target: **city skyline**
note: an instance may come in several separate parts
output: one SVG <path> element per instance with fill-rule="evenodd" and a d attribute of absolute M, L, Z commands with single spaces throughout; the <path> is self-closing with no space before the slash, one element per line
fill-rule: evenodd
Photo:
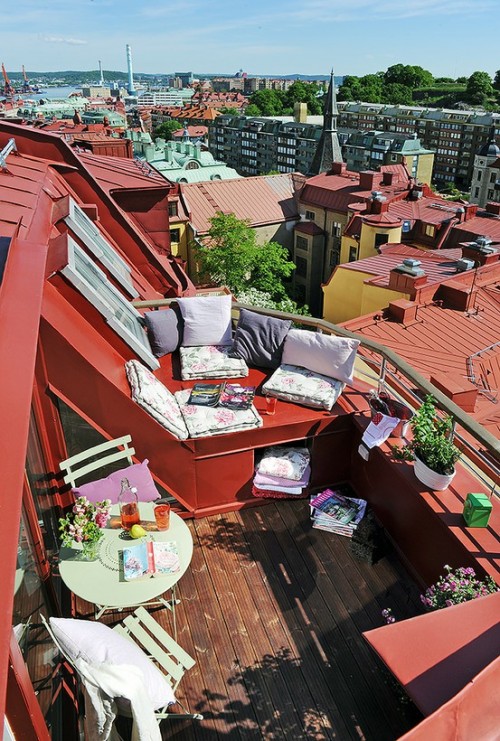
<path fill-rule="evenodd" d="M 468 76 L 479 69 L 493 76 L 500 65 L 495 43 L 487 44 L 488 38 L 494 39 L 500 28 L 497 0 L 415 0 L 410 4 L 387 0 L 306 0 L 300 2 L 277 0 L 273 3 L 219 0 L 208 4 L 202 0 L 145 0 L 141 4 L 130 0 L 76 0 L 71 3 L 60 0 L 19 0 L 4 17 L 2 27 L 2 60 L 8 70 L 17 71 L 23 63 L 28 71 L 96 70 L 100 59 L 105 70 L 126 70 L 125 44 L 132 46 L 134 70 L 145 73 L 162 73 L 182 70 L 233 75 L 240 68 L 253 75 L 326 74 L 333 66 L 336 75 L 362 75 L 384 70 L 396 63 L 421 65 L 435 76 Z"/>

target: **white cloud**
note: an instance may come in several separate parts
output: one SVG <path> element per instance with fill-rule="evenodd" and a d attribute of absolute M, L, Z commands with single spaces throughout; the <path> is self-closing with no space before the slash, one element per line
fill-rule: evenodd
<path fill-rule="evenodd" d="M 88 41 L 81 39 L 66 37 L 52 36 L 40 35 L 40 40 L 46 43 L 58 44 L 77 45 L 84 45 L 88 44 Z"/>

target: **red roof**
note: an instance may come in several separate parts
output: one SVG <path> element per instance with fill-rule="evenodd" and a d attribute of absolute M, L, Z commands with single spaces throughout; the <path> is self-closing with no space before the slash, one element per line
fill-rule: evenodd
<path fill-rule="evenodd" d="M 479 211 L 477 215 L 458 225 L 453 229 L 447 241 L 447 246 L 452 246 L 461 242 L 473 241 L 478 236 L 485 236 L 490 238 L 495 243 L 500 243 L 500 217 L 493 215 L 487 215 L 487 211 Z"/>
<path fill-rule="evenodd" d="M 294 199 L 293 172 L 279 175 L 260 176 L 194 183 L 182 184 L 181 189 L 185 197 L 191 213 L 191 222 L 199 234 L 205 234 L 210 228 L 209 219 L 219 211 L 226 213 L 234 213 L 238 219 L 248 219 L 252 226 L 280 223 L 284 221 L 298 218 L 298 210 Z"/>
<path fill-rule="evenodd" d="M 475 411 L 472 416 L 494 435 L 500 435 L 500 406 L 497 401 L 500 396 L 500 348 L 498 341 L 500 334 L 500 262 L 476 271 L 475 283 L 476 295 L 469 311 L 462 311 L 439 302 L 418 306 L 416 322 L 403 325 L 392 319 L 387 312 L 381 321 L 380 312 L 348 321 L 343 326 L 386 345 L 397 353 L 428 379 L 437 373 L 471 380 L 471 369 L 479 387 L 484 389 L 484 393 L 478 393 Z"/>
<path fill-rule="evenodd" d="M 367 202 L 371 197 L 372 190 L 379 190 L 389 200 L 404 197 L 409 190 L 409 180 L 407 171 L 403 165 L 394 165 L 389 170 L 393 175 L 393 181 L 391 185 L 383 185 L 383 175 L 387 168 L 378 173 L 374 173 L 373 187 L 368 190 L 360 187 L 360 173 L 346 172 L 340 175 L 322 173 L 307 180 L 300 195 L 300 200 L 305 204 L 316 206 L 339 212 L 347 212 L 349 204 L 360 202 Z"/>
<path fill-rule="evenodd" d="M 116 189 L 153 187 L 168 186 L 168 182 L 156 171 L 145 163 L 138 160 L 125 159 L 120 157 L 102 156 L 82 152 L 78 154 L 79 158 L 104 188 L 109 192 Z"/>
<path fill-rule="evenodd" d="M 315 222 L 309 221 L 301 221 L 294 226 L 294 230 L 306 234 L 312 235 L 325 234 L 324 230 L 319 227 Z"/>

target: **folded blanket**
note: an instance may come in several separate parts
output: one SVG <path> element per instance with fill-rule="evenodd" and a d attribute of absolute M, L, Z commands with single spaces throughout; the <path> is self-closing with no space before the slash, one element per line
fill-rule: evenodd
<path fill-rule="evenodd" d="M 302 491 L 302 493 L 298 495 L 292 495 L 281 491 L 273 490 L 267 490 L 259 488 L 254 485 L 252 488 L 252 495 L 256 497 L 263 498 L 287 499 L 290 498 L 304 498 L 308 496 L 308 492 L 307 489 Z"/>
<path fill-rule="evenodd" d="M 308 464 L 299 480 L 295 480 L 283 477 L 276 476 L 268 474 L 264 474 L 257 470 L 254 480 L 255 485 L 259 487 L 266 488 L 293 486 L 304 486 L 308 485 L 310 479 L 311 471 L 310 465 Z"/>
<path fill-rule="evenodd" d="M 254 485 L 259 489 L 266 491 L 276 491 L 281 492 L 292 495 L 298 495 L 303 493 L 304 486 L 287 486 L 271 485 L 267 485 L 257 484 L 254 478 Z"/>
<path fill-rule="evenodd" d="M 261 460 L 256 467 L 258 472 L 262 474 L 269 475 L 300 481 L 306 468 L 310 462 L 310 454 L 308 449 L 304 447 L 288 447 L 277 446 L 266 449 Z"/>

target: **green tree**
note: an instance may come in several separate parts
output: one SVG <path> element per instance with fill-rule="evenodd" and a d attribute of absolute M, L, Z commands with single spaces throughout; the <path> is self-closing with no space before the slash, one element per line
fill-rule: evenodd
<path fill-rule="evenodd" d="M 495 74 L 493 85 L 493 86 L 496 90 L 500 90 L 500 70 L 497 70 Z"/>
<path fill-rule="evenodd" d="M 153 139 L 162 138 L 167 141 L 171 140 L 173 132 L 181 129 L 184 127 L 176 120 L 170 120 L 161 124 L 154 130 L 153 135 Z"/>
<path fill-rule="evenodd" d="M 225 285 L 237 296 L 250 288 L 268 294 L 273 301 L 279 301 L 286 298 L 286 290 L 282 281 L 291 275 L 295 267 L 294 263 L 289 261 L 287 250 L 275 242 L 268 242 L 261 245 L 257 244 L 255 231 L 250 227 L 247 221 L 238 219 L 234 214 L 225 214 L 219 212 L 210 219 L 211 226 L 207 234 L 207 243 L 203 245 L 195 245 L 194 249 L 199 265 L 200 276 L 218 285 Z"/>
<path fill-rule="evenodd" d="M 283 101 L 277 91 L 268 89 L 256 91 L 250 98 L 250 103 L 259 109 L 259 115 L 270 116 L 281 115 L 283 107 Z"/>
<path fill-rule="evenodd" d="M 256 117 L 260 116 L 261 115 L 261 111 L 258 106 L 252 103 L 248 104 L 250 105 L 247 105 L 244 111 L 245 116 Z"/>
<path fill-rule="evenodd" d="M 491 78 L 488 73 L 481 71 L 476 71 L 468 78 L 466 90 L 466 97 L 469 102 L 480 105 L 486 103 L 488 98 L 492 96 L 494 92 Z"/>
<path fill-rule="evenodd" d="M 382 102 L 393 104 L 411 105 L 413 101 L 412 92 L 411 88 L 402 84 L 396 83 L 390 83 L 383 86 Z"/>
<path fill-rule="evenodd" d="M 323 111 L 322 101 L 318 94 L 321 93 L 321 89 L 314 83 L 307 83 L 300 81 L 295 81 L 283 95 L 283 107 L 293 110 L 294 104 L 297 102 L 306 103 L 308 108 L 309 115 L 320 115 Z"/>
<path fill-rule="evenodd" d="M 412 89 L 419 87 L 428 86 L 432 85 L 434 81 L 432 74 L 420 66 L 397 64 L 388 68 L 384 75 L 384 80 L 386 84 L 397 84 L 406 86 Z"/>
<path fill-rule="evenodd" d="M 339 87 L 338 94 L 338 98 L 343 101 L 354 101 L 361 100 L 361 89 L 360 78 L 356 76 L 346 75 L 343 79 L 342 85 Z"/>

